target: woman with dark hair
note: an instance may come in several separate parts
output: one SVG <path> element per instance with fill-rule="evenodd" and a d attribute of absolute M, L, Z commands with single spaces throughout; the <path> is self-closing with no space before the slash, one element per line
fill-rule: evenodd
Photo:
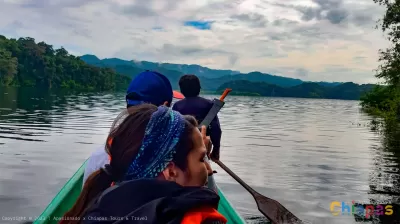
<path fill-rule="evenodd" d="M 171 224 L 186 223 L 200 224 L 213 223 L 225 223 L 228 221 L 217 211 L 219 197 L 215 192 L 205 187 L 210 167 L 204 160 L 207 151 L 204 144 L 205 134 L 205 126 L 202 130 L 202 134 L 198 129 L 196 119 L 191 116 L 185 116 L 164 106 L 157 107 L 149 104 L 145 104 L 126 109 L 119 117 L 107 139 L 107 150 L 110 157 L 110 164 L 90 175 L 87 180 L 81 193 L 74 206 L 64 215 L 62 223 L 167 223 Z"/>
<path fill-rule="evenodd" d="M 173 92 L 172 87 L 167 77 L 157 72 L 153 71 L 144 71 L 136 76 L 131 82 L 127 90 L 125 98 L 126 102 L 127 108 L 132 107 L 139 105 L 143 103 L 148 103 L 156 105 L 156 106 L 165 105 L 169 107 L 172 101 L 173 97 Z M 104 144 L 92 153 L 86 163 L 83 180 L 83 186 L 90 174 L 105 166 L 104 165 L 109 163 L 109 159 L 107 154 L 104 148 Z"/>

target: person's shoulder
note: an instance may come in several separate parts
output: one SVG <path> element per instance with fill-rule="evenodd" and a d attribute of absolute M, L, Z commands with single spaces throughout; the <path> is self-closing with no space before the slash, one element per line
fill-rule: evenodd
<path fill-rule="evenodd" d="M 100 146 L 93 151 L 90 157 L 102 157 L 106 156 L 107 157 L 108 155 L 104 147 L 104 145 L 102 146 Z"/>
<path fill-rule="evenodd" d="M 109 157 L 108 159 L 108 154 L 105 149 L 103 144 L 103 146 L 100 147 L 93 151 L 88 160 L 87 166 L 87 169 L 89 169 L 93 167 L 96 169 L 100 168 L 104 165 L 108 163 Z"/>
<path fill-rule="evenodd" d="M 108 154 L 105 150 L 104 145 L 94 150 L 96 151 L 93 151 L 87 160 L 86 165 L 84 171 L 83 183 L 85 183 L 87 179 L 92 173 L 101 168 L 106 164 L 109 163 L 109 159 Z"/>
<path fill-rule="evenodd" d="M 173 104 L 172 109 L 175 110 L 179 109 L 180 108 L 184 105 L 185 105 L 186 101 L 186 99 L 182 99 L 178 101 Z"/>
<path fill-rule="evenodd" d="M 213 101 L 209 99 L 203 97 L 199 97 L 200 100 L 205 104 L 206 104 L 211 107 L 213 105 Z"/>
<path fill-rule="evenodd" d="M 204 97 L 198 96 L 198 99 L 202 101 L 212 103 L 212 100 L 208 99 Z"/>
<path fill-rule="evenodd" d="M 185 99 L 182 99 L 174 103 L 173 107 L 178 106 L 185 102 Z"/>

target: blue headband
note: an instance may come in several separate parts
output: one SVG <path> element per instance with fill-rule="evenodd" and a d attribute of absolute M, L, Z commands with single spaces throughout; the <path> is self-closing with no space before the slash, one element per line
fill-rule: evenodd
<path fill-rule="evenodd" d="M 125 176 L 124 180 L 131 180 L 143 178 L 155 178 L 163 171 L 172 160 L 176 152 L 176 146 L 180 138 L 185 126 L 185 121 L 183 116 L 178 112 L 172 110 L 164 106 L 159 106 L 157 111 L 153 113 L 149 122 L 147 125 L 141 147 L 137 155 L 129 167 Z"/>

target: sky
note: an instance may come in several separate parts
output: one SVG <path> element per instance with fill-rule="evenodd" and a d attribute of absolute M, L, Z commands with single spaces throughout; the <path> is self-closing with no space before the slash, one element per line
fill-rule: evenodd
<path fill-rule="evenodd" d="M 93 54 L 101 58 L 115 57 L 127 60 L 142 60 L 183 64 L 197 64 L 216 69 L 230 69 L 245 73 L 255 71 L 310 81 L 331 81 L 365 83 L 377 83 L 375 76 L 379 57 L 378 50 L 388 47 L 388 42 L 381 30 L 374 29 L 378 21 L 384 15 L 384 9 L 370 0 L 0 0 L 0 34 L 10 38 L 33 37 L 37 42 L 43 41 L 57 48 L 62 46 L 74 55 Z"/>

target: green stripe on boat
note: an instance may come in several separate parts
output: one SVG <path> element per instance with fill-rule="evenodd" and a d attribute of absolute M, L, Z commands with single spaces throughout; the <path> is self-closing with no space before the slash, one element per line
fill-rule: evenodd
<path fill-rule="evenodd" d="M 69 210 L 75 202 L 79 195 L 81 191 L 82 187 L 83 176 L 85 167 L 87 161 L 85 161 L 81 167 L 77 171 L 68 181 L 50 203 L 38 218 L 34 222 L 34 224 L 57 224 L 65 212 Z M 218 189 L 219 193 L 220 199 L 218 210 L 221 213 L 226 217 L 229 223 L 242 224 L 246 223 L 244 220 L 234 208 L 228 200 L 220 189 Z"/>

